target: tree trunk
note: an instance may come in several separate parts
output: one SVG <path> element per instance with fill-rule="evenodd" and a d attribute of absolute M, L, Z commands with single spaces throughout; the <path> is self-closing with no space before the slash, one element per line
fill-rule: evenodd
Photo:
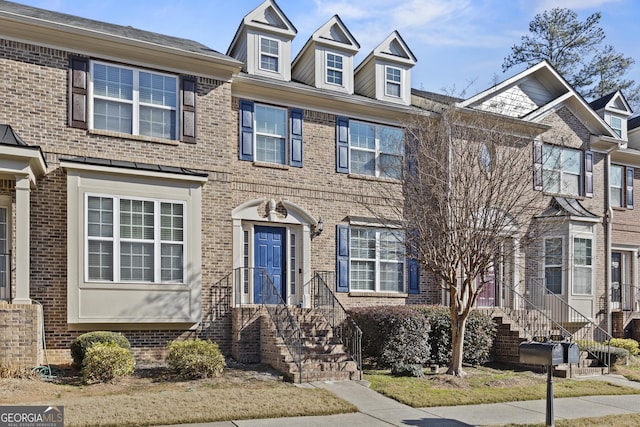
<path fill-rule="evenodd" d="M 463 348 L 465 329 L 467 316 L 459 315 L 455 307 L 451 307 L 451 311 L 452 350 L 451 358 L 447 372 L 447 374 L 458 376 L 462 376 L 466 375 L 462 367 L 463 359 Z"/>

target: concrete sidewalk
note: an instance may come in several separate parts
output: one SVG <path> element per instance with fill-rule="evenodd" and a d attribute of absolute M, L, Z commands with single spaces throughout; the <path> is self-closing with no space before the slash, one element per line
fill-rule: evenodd
<path fill-rule="evenodd" d="M 479 425 L 526 424 L 545 423 L 546 401 L 542 400 L 448 407 L 412 408 L 381 395 L 370 389 L 366 382 L 346 381 L 308 383 L 302 386 L 324 388 L 341 398 L 354 404 L 358 409 L 359 413 L 338 415 L 247 420 L 186 425 L 190 427 L 295 427 L 299 426 L 318 427 L 332 427 L 347 426 L 351 427 L 410 426 L 457 427 Z M 605 416 L 619 414 L 640 413 L 640 395 L 624 395 L 620 396 L 592 396 L 586 397 L 554 399 L 554 410 L 555 420 Z M 640 383 L 632 382 L 614 374 L 606 377 L 588 377 L 640 389 Z"/>

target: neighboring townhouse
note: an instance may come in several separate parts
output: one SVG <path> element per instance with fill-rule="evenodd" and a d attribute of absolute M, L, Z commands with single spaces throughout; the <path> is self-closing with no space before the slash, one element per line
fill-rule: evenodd
<path fill-rule="evenodd" d="M 512 310 L 521 308 L 525 298 L 528 304 L 544 308 L 549 316 L 570 333 L 584 330 L 591 321 L 589 336 L 599 338 L 598 334 L 612 333 L 622 337 L 629 328 L 638 309 L 638 250 L 640 246 L 640 230 L 637 219 L 634 187 L 637 177 L 638 153 L 628 136 L 632 131 L 627 122 L 632 113 L 622 94 L 617 92 L 589 104 L 567 84 L 548 63 L 542 62 L 487 90 L 457 104 L 460 108 L 469 108 L 507 116 L 547 127 L 531 144 L 532 153 L 533 191 L 543 191 L 546 201 L 530 224 L 519 224 L 520 232 L 525 233 L 532 224 L 543 225 L 539 243 L 530 248 L 522 248 L 523 254 L 511 255 L 497 263 L 494 278 L 504 278 L 484 289 L 478 306 L 504 307 Z"/>

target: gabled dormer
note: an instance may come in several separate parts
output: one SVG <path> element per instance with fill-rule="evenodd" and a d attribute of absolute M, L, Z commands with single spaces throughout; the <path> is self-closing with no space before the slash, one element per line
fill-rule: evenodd
<path fill-rule="evenodd" d="M 596 112 L 611 128 L 622 140 L 627 140 L 627 120 L 632 115 L 632 111 L 629 105 L 623 95 L 620 91 L 616 91 L 596 100 L 592 101 L 590 105 Z"/>
<path fill-rule="evenodd" d="M 227 52 L 228 55 L 243 62 L 245 71 L 249 74 L 263 76 L 287 81 L 291 81 L 291 42 L 297 33 L 296 29 L 279 7 L 274 0 L 267 0 L 244 17 Z"/>
<path fill-rule="evenodd" d="M 360 65 L 356 68 L 354 80 L 356 93 L 373 98 L 407 105 L 411 104 L 411 68 L 416 64 L 417 60 L 398 32 L 394 31 L 364 59 Z"/>
<path fill-rule="evenodd" d="M 295 80 L 320 88 L 344 92 L 354 94 L 354 57 L 361 46 L 345 26 L 338 15 L 334 15 L 330 20 L 313 33 L 293 62 L 292 67 L 292 75 Z"/>

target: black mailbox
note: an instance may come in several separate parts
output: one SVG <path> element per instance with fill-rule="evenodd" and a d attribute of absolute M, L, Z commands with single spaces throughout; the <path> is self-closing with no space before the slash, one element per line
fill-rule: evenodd
<path fill-rule="evenodd" d="M 564 342 L 560 344 L 562 344 L 564 352 L 564 363 L 568 363 L 570 364 L 575 363 L 579 363 L 580 355 L 580 351 L 579 346 L 575 343 Z"/>
<path fill-rule="evenodd" d="M 519 351 L 520 363 L 524 364 L 533 365 L 556 366 L 565 363 L 564 349 L 562 345 L 563 344 L 551 342 L 542 343 L 536 342 L 522 342 L 519 347 Z"/>

